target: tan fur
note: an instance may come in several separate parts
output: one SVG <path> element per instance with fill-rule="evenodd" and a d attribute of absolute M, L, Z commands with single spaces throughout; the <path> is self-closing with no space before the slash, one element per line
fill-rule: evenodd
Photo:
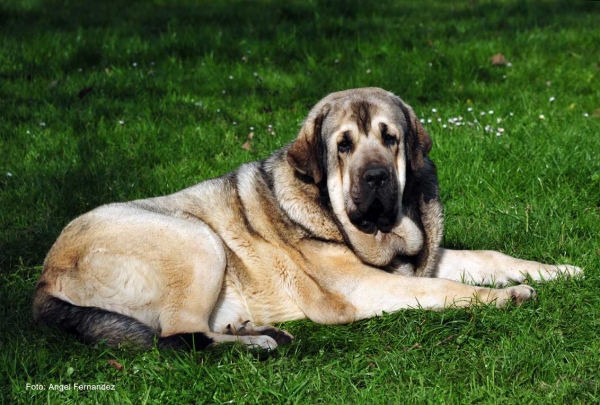
<path fill-rule="evenodd" d="M 439 309 L 454 305 L 464 306 L 479 302 L 503 305 L 512 300 L 518 303 L 534 296 L 532 287 L 521 285 L 501 289 L 470 286 L 460 281 L 501 284 L 524 281 L 525 276 L 552 278 L 561 273 L 576 274 L 581 270 L 571 266 L 558 267 L 523 261 L 493 252 L 458 252 L 439 249 L 444 225 L 433 163 L 427 157 L 432 141 L 411 108 L 394 95 L 378 88 L 348 90 L 330 95 L 313 107 L 295 142 L 278 151 L 264 161 L 245 164 L 233 173 L 196 185 L 169 196 L 102 206 L 76 219 L 66 227 L 46 257 L 34 307 L 35 311 L 48 295 L 82 307 L 98 307 L 135 318 L 166 336 L 188 332 L 203 332 L 218 342 L 238 339 L 246 344 L 275 347 L 275 339 L 260 335 L 262 329 L 243 322 L 248 320 L 260 325 L 308 317 L 317 322 L 329 324 L 346 323 L 387 312 L 416 307 Z M 369 195 L 365 190 L 365 167 L 385 167 L 393 178 L 372 193 L 396 192 L 392 199 L 399 208 L 390 231 L 363 232 L 353 224 L 348 214 L 356 211 L 362 195 Z M 352 141 L 352 151 L 342 154 L 339 144 L 346 138 Z M 241 325 L 239 336 L 232 336 L 232 325 Z M 391 135 L 399 142 L 385 145 Z"/>

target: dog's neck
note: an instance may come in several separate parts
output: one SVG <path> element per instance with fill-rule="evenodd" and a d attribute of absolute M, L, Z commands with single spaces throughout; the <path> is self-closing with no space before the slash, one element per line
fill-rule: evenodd
<path fill-rule="evenodd" d="M 327 192 L 326 185 L 316 185 L 311 177 L 298 173 L 285 159 L 286 148 L 284 148 L 264 162 L 265 171 L 269 172 L 272 177 L 277 179 L 273 184 L 273 191 L 283 213 L 295 223 L 304 229 L 309 237 L 343 244 L 344 239 L 333 216 Z"/>

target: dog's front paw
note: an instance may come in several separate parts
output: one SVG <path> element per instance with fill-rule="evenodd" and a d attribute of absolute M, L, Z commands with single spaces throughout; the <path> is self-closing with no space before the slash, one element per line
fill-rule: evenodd
<path fill-rule="evenodd" d="M 510 301 L 516 305 L 520 305 L 524 302 L 536 298 L 536 293 L 535 289 L 527 285 L 522 284 L 515 286 L 509 287 L 497 290 L 495 303 L 497 307 L 505 307 Z"/>
<path fill-rule="evenodd" d="M 555 267 L 557 268 L 556 272 L 565 276 L 572 277 L 582 277 L 584 274 L 582 269 L 578 267 L 570 265 L 559 265 Z"/>
<path fill-rule="evenodd" d="M 530 272 L 529 275 L 533 280 L 538 281 L 547 281 L 562 277 L 579 277 L 583 276 L 583 270 L 578 267 L 570 265 L 555 265 L 543 264 L 538 271 Z"/>

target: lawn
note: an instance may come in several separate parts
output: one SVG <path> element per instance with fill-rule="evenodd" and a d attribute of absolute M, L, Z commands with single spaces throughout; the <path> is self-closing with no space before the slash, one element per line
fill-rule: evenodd
<path fill-rule="evenodd" d="M 3 403 L 117 404 L 242 403 L 533 403 L 600 403 L 600 3 L 591 1 L 342 1 L 90 1 L 3 0 L 0 4 L 0 398 Z M 140 352 L 83 345 L 61 332 L 38 328 L 31 319 L 30 300 L 46 253 L 64 226 L 76 216 L 104 203 L 166 194 L 226 172 L 247 161 L 259 159 L 292 140 L 311 106 L 331 91 L 374 85 L 393 91 L 414 108 L 434 140 L 431 156 L 437 165 L 446 220 L 446 247 L 498 250 L 514 256 L 552 263 L 569 263 L 585 268 L 585 277 L 536 285 L 539 300 L 501 310 L 489 307 L 431 312 L 412 309 L 345 326 L 320 326 L 306 320 L 279 325 L 297 337 L 294 343 L 271 353 L 251 351 L 233 344 L 195 353 L 153 350 Z M 79 390 L 74 384 L 105 384 L 105 390 Z M 490 59 L 500 52 L 506 59 L 496 66 Z"/>

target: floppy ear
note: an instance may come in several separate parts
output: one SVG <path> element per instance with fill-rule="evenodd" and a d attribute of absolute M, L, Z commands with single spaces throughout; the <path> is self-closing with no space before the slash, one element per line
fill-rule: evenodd
<path fill-rule="evenodd" d="M 407 155 L 410 161 L 412 170 L 416 171 L 424 166 L 424 158 L 430 151 L 432 147 L 432 140 L 417 117 L 412 108 L 398 98 L 397 100 L 397 104 L 404 115 L 407 125 L 406 143 L 407 147 Z"/>
<path fill-rule="evenodd" d="M 328 108 L 315 108 L 312 110 L 301 128 L 297 138 L 292 144 L 287 153 L 287 160 L 289 164 L 302 174 L 312 177 L 315 184 L 320 183 L 323 177 L 323 169 L 322 164 L 323 148 L 321 136 L 321 129 L 323 121 L 328 112 Z"/>

